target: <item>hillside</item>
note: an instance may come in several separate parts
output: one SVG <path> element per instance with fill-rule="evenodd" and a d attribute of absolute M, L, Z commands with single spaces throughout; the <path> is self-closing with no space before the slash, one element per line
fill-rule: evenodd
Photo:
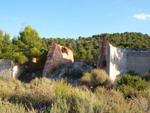
<path fill-rule="evenodd" d="M 150 48 L 150 36 L 139 33 L 130 32 L 132 33 L 130 33 L 126 32 L 124 33 L 120 33 L 106 34 L 108 33 L 98 35 L 94 35 L 91 37 L 79 37 L 79 38 L 75 40 L 76 39 L 68 39 L 62 38 L 64 39 L 58 38 L 43 38 L 43 46 L 45 49 L 49 49 L 50 45 L 54 42 L 55 42 L 68 47 L 72 49 L 70 50 L 73 50 L 75 61 L 82 61 L 86 62 L 90 64 L 93 64 L 97 62 L 99 46 L 101 40 L 103 39 L 107 39 L 113 46 L 125 48 Z"/>
<path fill-rule="evenodd" d="M 0 30 L 0 58 L 3 59 L 10 59 L 19 63 L 20 64 L 27 64 L 27 66 L 30 62 L 32 57 L 36 57 L 41 59 L 44 63 L 45 62 L 47 53 L 49 49 L 51 44 L 54 42 L 58 43 L 64 46 L 66 46 L 72 50 L 74 54 L 75 61 L 83 61 L 91 65 L 95 65 L 96 61 L 97 62 L 99 46 L 101 40 L 103 39 L 107 39 L 112 45 L 117 47 L 132 48 L 150 48 L 150 38 L 147 34 L 135 33 L 134 32 L 128 33 L 129 32 L 122 33 L 116 33 L 110 34 L 106 33 L 98 35 L 94 35 L 91 37 L 79 37 L 78 39 L 70 38 L 64 39 L 66 38 L 43 38 L 39 37 L 38 32 L 30 26 L 26 26 L 24 30 L 20 32 L 18 37 L 14 37 L 11 41 L 9 34 Z"/>

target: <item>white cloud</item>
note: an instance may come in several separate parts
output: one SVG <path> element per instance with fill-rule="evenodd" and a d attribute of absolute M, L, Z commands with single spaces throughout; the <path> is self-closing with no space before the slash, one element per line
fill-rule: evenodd
<path fill-rule="evenodd" d="M 150 15 L 139 14 L 136 14 L 132 16 L 136 18 L 138 19 L 145 20 L 147 20 L 149 17 L 150 19 Z"/>

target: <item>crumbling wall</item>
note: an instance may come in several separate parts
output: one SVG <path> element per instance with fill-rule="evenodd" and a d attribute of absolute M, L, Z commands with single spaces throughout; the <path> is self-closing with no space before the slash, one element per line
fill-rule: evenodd
<path fill-rule="evenodd" d="M 14 80 L 18 79 L 22 72 L 24 72 L 24 69 L 22 68 L 18 65 L 14 65 L 12 69 L 12 75 L 13 79 L 16 79 Z"/>
<path fill-rule="evenodd" d="M 0 59 L 0 76 L 3 76 L 6 80 L 10 80 L 8 79 L 12 77 L 12 63 L 10 59 Z"/>
<path fill-rule="evenodd" d="M 132 70 L 136 72 L 139 75 L 143 73 L 149 73 L 150 69 L 150 49 L 129 49 L 121 48 L 110 46 L 108 48 L 107 62 L 108 60 L 107 65 L 107 72 L 109 76 L 113 79 L 114 79 L 118 76 L 120 76 L 127 72 L 128 70 Z"/>
<path fill-rule="evenodd" d="M 11 60 L 12 59 L 0 59 L 0 76 L 3 76 L 5 78 L 3 79 L 9 80 L 10 78 L 17 79 L 23 71 L 23 70 L 19 65 L 15 65 Z"/>
<path fill-rule="evenodd" d="M 110 44 L 107 40 L 102 40 L 100 43 L 99 54 L 97 66 L 97 68 L 102 68 L 103 70 L 104 62 L 105 60 L 106 64 L 106 70 L 108 74 L 113 80 L 118 76 L 120 76 L 127 72 L 128 70 L 132 70 L 138 73 L 139 75 L 143 73 L 149 73 L 150 71 L 150 49 L 128 49 L 115 47 Z"/>
<path fill-rule="evenodd" d="M 53 43 L 50 48 L 48 53 L 46 62 L 44 68 L 42 76 L 44 77 L 48 77 L 50 73 L 52 70 L 53 69 L 60 63 L 63 63 L 74 62 L 73 53 L 69 48 L 65 47 L 55 43 Z M 62 51 L 63 49 L 63 53 Z"/>
<path fill-rule="evenodd" d="M 107 52 L 108 54 L 107 50 L 108 52 L 108 47 L 112 45 L 106 40 L 101 40 L 99 50 L 99 54 L 97 64 L 97 68 L 102 68 L 106 66 L 107 58 Z"/>

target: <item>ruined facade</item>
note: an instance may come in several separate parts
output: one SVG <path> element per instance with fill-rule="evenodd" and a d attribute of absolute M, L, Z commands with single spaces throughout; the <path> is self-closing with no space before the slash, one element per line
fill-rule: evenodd
<path fill-rule="evenodd" d="M 56 43 L 53 43 L 50 48 L 48 53 L 46 62 L 44 68 L 42 76 L 44 77 L 48 77 L 50 74 L 50 73 L 52 70 L 53 69 L 60 63 L 63 63 L 74 62 L 73 53 L 69 48 L 62 46 Z"/>
<path fill-rule="evenodd" d="M 22 67 L 21 69 L 20 66 L 16 64 L 9 59 L 0 59 L 0 76 L 2 76 L 7 80 L 11 79 L 9 78 L 17 79 L 23 71 Z"/>
<path fill-rule="evenodd" d="M 99 54 L 97 64 L 97 68 L 102 68 L 106 66 L 107 53 L 108 49 L 109 46 L 113 46 L 106 40 L 101 40 L 99 50 Z"/>
<path fill-rule="evenodd" d="M 122 74 L 127 73 L 128 70 L 132 70 L 139 74 L 139 75 L 143 73 L 149 73 L 150 69 L 150 49 L 132 49 L 120 48 L 112 46 L 107 40 L 103 40 L 105 41 L 101 41 L 100 49 L 101 48 L 102 48 L 100 52 L 99 57 L 100 57 L 97 64 L 99 65 L 96 67 L 101 68 L 105 68 L 109 76 L 114 80 L 118 76 L 124 75 Z M 104 67 L 104 63 L 106 62 L 106 66 Z"/>

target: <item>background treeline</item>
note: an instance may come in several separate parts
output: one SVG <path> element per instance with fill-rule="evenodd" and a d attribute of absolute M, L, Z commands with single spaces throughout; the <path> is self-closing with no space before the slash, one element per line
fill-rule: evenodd
<path fill-rule="evenodd" d="M 146 34 L 130 32 L 129 34 L 128 32 L 122 33 L 116 33 L 110 34 L 106 33 L 98 35 L 94 35 L 91 37 L 79 37 L 78 39 L 70 38 L 64 39 L 66 38 L 43 38 L 39 37 L 38 32 L 30 26 L 26 26 L 24 30 L 20 32 L 18 37 L 14 37 L 11 41 L 10 39 L 10 35 L 0 30 L 0 58 L 7 59 L 11 59 L 20 63 L 20 64 L 29 63 L 32 57 L 37 57 L 43 59 L 43 63 L 45 60 L 46 56 L 51 44 L 54 42 L 58 43 L 64 46 L 66 46 L 72 50 L 74 54 L 75 61 L 83 61 L 88 63 L 92 65 L 96 65 L 97 60 L 98 56 L 99 46 L 101 40 L 103 39 L 107 39 L 113 46 L 127 48 L 150 48 L 150 37 Z"/>

